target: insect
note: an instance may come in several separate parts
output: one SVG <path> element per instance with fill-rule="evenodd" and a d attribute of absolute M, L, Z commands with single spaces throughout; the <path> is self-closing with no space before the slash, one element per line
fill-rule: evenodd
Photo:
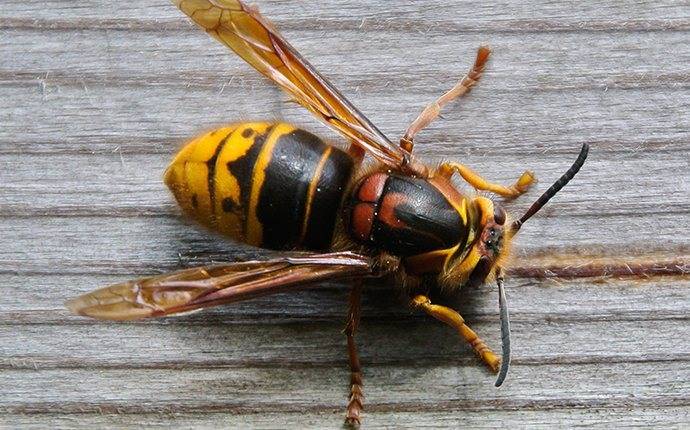
<path fill-rule="evenodd" d="M 498 373 L 496 386 L 500 386 L 507 375 L 510 358 L 509 322 L 502 270 L 510 251 L 510 243 L 523 224 L 572 179 L 585 162 L 589 147 L 584 144 L 575 162 L 520 218 L 513 220 L 499 204 L 486 197 L 460 191 L 451 181 L 456 173 L 475 189 L 511 199 L 525 193 L 536 180 L 531 172 L 524 172 L 513 185 L 505 186 L 489 182 L 463 164 L 449 161 L 433 168 L 413 157 L 414 136 L 432 122 L 446 103 L 467 93 L 479 81 L 491 51 L 486 46 L 479 47 L 472 69 L 452 89 L 425 108 L 395 145 L 303 58 L 257 10 L 237 0 L 176 0 L 172 1 L 198 25 L 279 86 L 316 117 L 348 139 L 349 149 L 341 150 L 310 133 L 284 123 L 241 123 L 214 130 L 191 141 L 178 153 L 165 173 L 165 180 L 183 211 L 204 225 L 244 243 L 268 249 L 297 251 L 276 259 L 211 265 L 121 283 L 88 293 L 66 303 L 74 313 L 101 319 L 122 320 L 168 316 L 286 291 L 316 286 L 323 282 L 344 279 L 352 280 L 346 331 L 351 378 L 346 422 L 358 425 L 363 407 L 362 372 L 354 339 L 360 312 L 361 279 L 392 276 L 409 297 L 409 305 L 455 328 L 491 370 Z M 494 281 L 498 284 L 503 356 L 497 356 L 465 322 L 456 310 L 430 302 L 429 292 L 457 293 L 464 284 L 474 286 Z M 373 163 L 364 162 L 367 154 L 373 158 Z"/>

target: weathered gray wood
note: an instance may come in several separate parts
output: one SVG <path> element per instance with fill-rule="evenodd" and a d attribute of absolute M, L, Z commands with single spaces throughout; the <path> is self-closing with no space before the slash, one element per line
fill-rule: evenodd
<path fill-rule="evenodd" d="M 392 139 L 398 136 L 426 103 L 450 87 L 467 68 L 479 43 L 490 42 L 495 54 L 480 86 L 419 136 L 417 152 L 427 161 L 462 160 L 495 181 L 509 182 L 528 167 L 542 180 L 536 190 L 508 206 L 518 213 L 568 166 L 582 141 L 592 144 L 590 159 L 580 175 L 522 232 L 514 247 L 515 277 L 508 283 L 514 338 L 514 366 L 505 387 L 495 391 L 491 377 L 449 329 L 403 307 L 392 286 L 370 286 L 364 298 L 364 316 L 359 340 L 365 375 L 367 428 L 511 427 L 688 427 L 690 410 L 689 284 L 690 204 L 690 16 L 683 2 L 534 2 L 404 1 L 270 1 L 258 2 L 294 44 Z M 187 139 L 216 125 L 243 120 L 288 120 L 338 142 L 337 138 L 234 56 L 191 25 L 165 0 L 135 2 L 6 0 L 0 12 L 0 232 L 4 245 L 0 250 L 0 427 L 45 428 L 197 427 L 338 428 L 341 422 L 347 389 L 344 340 L 340 332 L 347 298 L 347 285 L 333 285 L 289 295 L 280 295 L 175 319 L 123 324 L 95 322 L 67 314 L 61 301 L 92 288 L 128 278 L 213 261 L 267 255 L 261 251 L 222 240 L 182 219 L 160 177 L 175 150 Z M 564 268 L 611 261 L 619 263 L 666 265 L 676 276 L 532 279 L 525 268 L 547 265 Z M 470 324 L 493 346 L 499 338 L 494 286 L 465 290 L 457 305 Z"/>
<path fill-rule="evenodd" d="M 5 410 L 12 413 L 30 412 L 52 406 L 52 412 L 95 412 L 104 408 L 104 412 L 138 413 L 177 409 L 181 412 L 211 412 L 215 410 L 262 411 L 279 403 L 282 410 L 329 410 L 338 406 L 345 388 L 335 376 L 341 367 L 286 368 L 225 367 L 222 374 L 215 369 L 142 369 L 134 373 L 129 369 L 104 369 L 94 372 L 90 369 L 65 369 L 36 371 L 4 371 L 0 380 L 20 392 L 29 391 L 37 384 L 54 388 L 33 393 L 34 406 L 26 407 L 21 397 L 16 401 L 12 396 L 3 398 Z M 571 379 L 569 374 L 559 373 L 559 366 L 518 367 L 520 374 L 509 389 L 499 390 L 482 380 L 486 378 L 483 370 L 473 365 L 430 366 L 405 368 L 370 366 L 372 370 L 367 387 L 371 398 L 385 398 L 389 392 L 395 391 L 397 409 L 413 412 L 419 408 L 432 411 L 452 407 L 459 413 L 466 409 L 514 409 L 529 407 L 548 409 L 560 405 L 575 407 L 597 406 L 630 407 L 651 405 L 674 406 L 683 405 L 683 386 L 673 384 L 679 375 L 670 367 L 659 368 L 658 363 L 570 364 L 569 368 L 583 379 L 564 394 L 561 387 Z M 417 387 L 433 377 L 435 393 L 420 392 Z M 370 400 L 371 410 L 386 409 L 386 403 Z M 550 378 L 539 377 L 546 372 L 555 375 Z M 209 402 L 208 395 L 214 396 L 215 402 Z"/>
<path fill-rule="evenodd" d="M 548 412 L 551 423 L 544 422 L 544 411 L 524 408 L 520 410 L 492 410 L 488 414 L 486 410 L 391 412 L 367 411 L 368 420 L 377 423 L 376 427 L 384 429 L 493 428 L 500 427 L 508 423 L 518 422 L 528 428 L 550 430 L 555 422 L 565 428 L 582 427 L 598 429 L 647 427 L 650 422 L 657 422 L 659 415 L 664 414 L 667 428 L 683 428 L 687 422 L 685 418 L 690 411 L 686 407 L 618 408 L 608 408 L 554 409 Z M 290 428 L 321 429 L 325 427 L 338 428 L 341 417 L 340 407 L 321 412 L 297 412 L 283 411 L 276 413 L 215 412 L 211 414 L 193 413 L 182 413 L 171 410 L 157 413 L 139 414 L 107 413 L 85 414 L 58 414 L 42 415 L 43 419 L 58 428 L 90 429 L 94 428 L 143 426 L 155 429 L 166 429 L 171 427 L 194 428 L 218 428 L 220 423 L 229 428 L 259 428 L 263 429 Z M 7 415 L 7 423 L 29 429 L 42 429 L 44 424 L 36 422 L 35 415 L 14 415 Z"/>

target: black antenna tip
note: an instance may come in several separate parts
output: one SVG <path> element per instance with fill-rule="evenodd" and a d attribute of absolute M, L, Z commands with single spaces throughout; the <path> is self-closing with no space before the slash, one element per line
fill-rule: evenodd
<path fill-rule="evenodd" d="M 583 165 L 587 157 L 589 150 L 589 144 L 584 143 L 577 158 L 573 164 L 548 190 L 538 198 L 523 216 L 512 224 L 512 229 L 515 233 L 519 230 L 523 223 L 533 216 L 575 176 Z"/>

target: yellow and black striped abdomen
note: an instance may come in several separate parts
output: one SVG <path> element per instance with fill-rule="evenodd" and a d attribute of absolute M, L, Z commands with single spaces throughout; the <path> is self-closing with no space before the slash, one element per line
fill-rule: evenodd
<path fill-rule="evenodd" d="M 165 181 L 186 213 L 208 227 L 251 245 L 272 249 L 298 249 L 323 250 L 329 247 L 344 192 L 353 172 L 353 161 L 348 154 L 325 143 L 312 134 L 284 123 L 245 123 L 218 129 L 194 139 L 179 152 L 165 173 Z"/>

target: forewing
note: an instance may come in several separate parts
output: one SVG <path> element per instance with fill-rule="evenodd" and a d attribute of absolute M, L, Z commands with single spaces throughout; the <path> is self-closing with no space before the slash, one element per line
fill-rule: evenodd
<path fill-rule="evenodd" d="M 297 101 L 313 113 L 321 120 L 370 153 L 380 161 L 394 167 L 399 167 L 405 162 L 408 155 L 399 147 L 395 145 L 384 135 L 331 84 L 322 76 L 280 35 L 273 25 L 256 10 L 237 0 L 172 0 L 175 4 L 197 24 L 222 43 L 229 47 L 252 66 L 277 84 Z"/>
<path fill-rule="evenodd" d="M 130 320 L 173 315 L 209 307 L 306 287 L 319 282 L 346 278 L 365 277 L 372 274 L 372 262 L 370 258 L 349 252 L 325 254 L 307 254 L 264 261 L 254 261 L 223 264 L 194 268 L 157 276 L 134 280 L 99 289 L 68 301 L 66 305 L 73 313 L 105 320 Z"/>

